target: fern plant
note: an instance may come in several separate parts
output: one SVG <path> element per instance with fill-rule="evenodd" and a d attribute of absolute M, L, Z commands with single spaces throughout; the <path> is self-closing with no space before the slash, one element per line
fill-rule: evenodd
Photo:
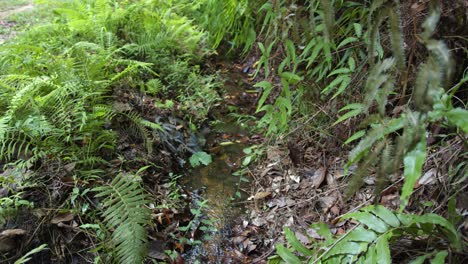
<path fill-rule="evenodd" d="M 351 104 L 343 108 L 342 111 L 350 110 L 336 121 L 335 124 L 361 114 L 369 114 L 369 109 L 377 104 L 378 114 L 372 115 L 367 119 L 378 121 L 370 122 L 372 127 L 366 132 L 360 131 L 353 135 L 347 142 L 351 142 L 362 137 L 360 141 L 350 153 L 348 165 L 357 163 L 360 167 L 352 177 L 348 194 L 352 195 L 362 184 L 362 179 L 371 168 L 377 167 L 377 185 L 375 191 L 377 195 L 384 188 L 387 176 L 398 172 L 402 164 L 404 165 L 403 173 L 405 181 L 401 196 L 401 211 L 407 206 L 415 183 L 421 174 L 423 164 L 426 158 L 426 127 L 433 122 L 442 122 L 457 127 L 466 134 L 468 126 L 466 118 L 468 110 L 452 107 L 450 95 L 446 93 L 444 89 L 451 77 L 453 67 L 448 48 L 443 42 L 431 38 L 437 24 L 440 14 L 436 1 L 432 1 L 430 14 L 423 25 L 424 31 L 422 35 L 423 41 L 429 52 L 428 60 L 419 66 L 413 90 L 412 110 L 408 109 L 397 118 L 386 117 L 386 107 L 388 103 L 388 98 L 394 89 L 397 76 L 404 62 L 404 58 L 397 58 L 404 55 L 403 47 L 394 48 L 395 58 L 389 58 L 374 64 L 366 83 L 366 96 L 363 103 Z M 374 13 L 381 9 L 387 10 L 387 6 L 382 3 L 386 1 L 378 1 L 372 6 L 371 19 L 381 19 L 383 15 L 376 18 Z M 390 34 L 394 34 L 392 43 L 402 45 L 397 27 L 392 27 Z M 375 23 L 370 32 L 377 30 L 379 23 Z M 372 53 L 374 39 L 371 38 L 370 49 Z M 373 155 L 367 155 L 372 150 Z"/>
<path fill-rule="evenodd" d="M 313 241 L 313 246 L 309 248 L 303 245 L 289 228 L 285 227 L 284 231 L 286 239 L 290 247 L 289 249 L 279 243 L 276 247 L 278 256 L 271 258 L 269 263 L 374 263 L 392 263 L 391 246 L 396 246 L 401 239 L 425 240 L 436 237 L 448 243 L 438 245 L 442 248 L 434 248 L 433 252 L 419 256 L 414 256 L 413 263 L 421 263 L 426 259 L 432 259 L 432 263 L 443 263 L 449 252 L 460 252 L 462 247 L 460 236 L 451 223 L 444 218 L 436 214 L 430 214 L 418 215 L 393 212 L 382 206 L 375 206 L 371 205 L 356 212 L 345 214 L 340 220 L 353 220 L 357 224 L 345 234 L 333 239 L 331 232 L 325 224 L 317 224 L 312 226 L 326 241 Z"/>
<path fill-rule="evenodd" d="M 112 233 L 111 237 L 112 249 L 113 254 L 118 263 L 142 263 L 145 258 L 148 244 L 145 226 L 149 223 L 151 211 L 146 207 L 148 203 L 147 197 L 143 189 L 137 176 L 119 173 L 108 186 L 97 187 L 93 189 L 96 193 L 96 197 L 100 198 L 104 198 L 103 203 L 104 210 L 102 214 L 107 229 Z"/>

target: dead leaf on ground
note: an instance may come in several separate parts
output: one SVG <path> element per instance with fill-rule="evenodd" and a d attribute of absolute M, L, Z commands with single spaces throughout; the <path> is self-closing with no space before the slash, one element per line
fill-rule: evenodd
<path fill-rule="evenodd" d="M 260 227 L 268 223 L 267 222 L 263 217 L 257 217 L 253 219 L 252 222 L 253 225 L 256 226 Z"/>
<path fill-rule="evenodd" d="M 300 232 L 297 232 L 296 230 L 295 235 L 296 237 L 302 244 L 307 245 L 311 243 L 310 239 L 306 236 Z"/>
<path fill-rule="evenodd" d="M 258 200 L 263 199 L 269 196 L 271 196 L 271 192 L 267 192 L 269 191 L 265 192 L 260 192 L 256 193 L 254 197 L 253 198 L 254 200 Z"/>
<path fill-rule="evenodd" d="M 326 174 L 326 170 L 325 167 L 321 167 L 315 171 L 313 175 L 311 175 L 310 179 L 312 182 L 312 186 L 313 184 L 314 188 L 318 188 L 323 182 L 325 178 Z"/>
<path fill-rule="evenodd" d="M 10 238 L 13 237 L 26 234 L 27 232 L 26 230 L 20 229 L 9 229 L 2 231 L 0 234 L 0 238 L 2 239 L 8 237 Z"/>
<path fill-rule="evenodd" d="M 289 175 L 289 178 L 293 181 L 297 183 L 301 182 L 300 181 L 300 176 L 296 175 Z"/>
<path fill-rule="evenodd" d="M 316 229 L 311 228 L 306 231 L 306 232 L 308 236 L 317 240 L 322 240 L 325 238 L 321 236 L 320 236 L 317 231 Z"/>
<path fill-rule="evenodd" d="M 399 207 L 400 203 L 400 195 L 398 194 L 390 194 L 381 197 L 381 204 L 385 206 L 385 207 L 394 208 Z"/>
<path fill-rule="evenodd" d="M 76 162 L 71 162 L 73 163 L 69 163 L 65 165 L 64 164 L 64 169 L 68 172 L 72 172 L 76 166 Z"/>
<path fill-rule="evenodd" d="M 331 196 L 324 196 L 326 197 L 321 197 L 319 200 L 320 205 L 323 211 L 324 212 L 328 212 L 331 207 L 335 204 L 336 198 L 337 197 Z"/>
<path fill-rule="evenodd" d="M 74 218 L 74 214 L 72 213 L 61 213 L 55 216 L 55 217 L 51 219 L 50 223 L 53 224 L 57 224 L 59 223 L 72 221 Z"/>
<path fill-rule="evenodd" d="M 436 177 L 437 172 L 436 168 L 431 168 L 433 169 L 428 170 L 423 176 L 418 179 L 418 185 L 428 185 L 435 184 L 437 180 Z"/>

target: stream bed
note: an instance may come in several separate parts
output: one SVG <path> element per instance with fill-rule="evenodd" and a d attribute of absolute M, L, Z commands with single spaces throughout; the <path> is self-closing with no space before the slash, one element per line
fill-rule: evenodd
<path fill-rule="evenodd" d="M 193 169 L 186 175 L 182 181 L 184 188 L 192 193 L 192 199 L 206 202 L 203 210 L 204 214 L 203 218 L 208 219 L 214 227 L 212 231 L 207 231 L 199 244 L 193 246 L 191 250 L 183 255 L 187 263 L 236 263 L 233 254 L 233 245 L 231 239 L 233 225 L 241 223 L 246 209 L 242 203 L 232 202 L 234 197 L 242 192 L 239 187 L 240 181 L 239 177 L 232 174 L 240 168 L 244 156 L 243 149 L 249 146 L 246 130 L 241 127 L 233 116 L 226 114 L 227 104 L 238 104 L 234 107 L 242 107 L 242 95 L 245 91 L 241 81 L 241 73 L 231 73 L 225 77 L 225 98 L 233 99 L 234 103 L 225 102 L 226 104 L 212 113 L 218 122 L 210 127 L 210 132 L 207 136 L 207 146 L 212 146 L 207 151 L 212 157 L 212 162 L 206 166 L 201 166 Z"/>

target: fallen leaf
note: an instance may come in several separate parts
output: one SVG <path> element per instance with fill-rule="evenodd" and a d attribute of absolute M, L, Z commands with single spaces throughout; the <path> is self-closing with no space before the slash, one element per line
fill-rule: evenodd
<path fill-rule="evenodd" d="M 233 243 L 237 245 L 238 244 L 242 243 L 248 238 L 244 236 L 238 236 L 233 238 Z"/>
<path fill-rule="evenodd" d="M 437 180 L 436 178 L 436 174 L 437 170 L 434 168 L 433 168 L 428 171 L 421 177 L 419 178 L 418 183 L 420 185 L 426 185 L 435 184 Z"/>
<path fill-rule="evenodd" d="M 336 205 L 335 205 L 330 208 L 330 212 L 335 215 L 339 215 L 340 211 L 340 208 Z"/>
<path fill-rule="evenodd" d="M 57 214 L 54 218 L 51 219 L 50 223 L 53 224 L 57 224 L 59 223 L 72 221 L 74 218 L 74 214 L 72 213 L 59 213 L 61 214 Z"/>
<path fill-rule="evenodd" d="M 332 196 L 324 196 L 326 197 L 321 197 L 319 200 L 320 205 L 323 210 L 323 212 L 328 212 L 331 207 L 335 204 L 336 198 Z"/>
<path fill-rule="evenodd" d="M 76 165 L 76 162 L 71 162 L 73 163 L 69 163 L 65 165 L 64 164 L 64 169 L 68 172 L 72 172 L 74 169 Z"/>
<path fill-rule="evenodd" d="M 254 200 L 258 200 L 263 199 L 271 195 L 271 192 L 259 192 L 255 194 L 254 199 Z"/>
<path fill-rule="evenodd" d="M 310 239 L 306 236 L 300 232 L 295 232 L 295 235 L 296 237 L 302 244 L 307 245 L 311 243 Z"/>
<path fill-rule="evenodd" d="M 322 240 L 325 238 L 321 236 L 320 236 L 317 231 L 316 229 L 311 228 L 306 231 L 306 232 L 308 236 L 317 240 Z"/>
<path fill-rule="evenodd" d="M 385 206 L 386 207 L 391 207 L 389 208 L 395 207 L 399 207 L 400 203 L 400 195 L 398 194 L 390 194 L 388 195 L 382 196 L 381 200 L 381 204 Z"/>
<path fill-rule="evenodd" d="M 337 187 L 336 179 L 338 179 L 340 175 L 340 172 L 336 171 L 334 172 L 336 173 L 327 173 L 326 178 L 327 185 L 333 188 Z"/>
<path fill-rule="evenodd" d="M 300 182 L 300 177 L 296 175 L 289 175 L 289 178 L 295 182 L 298 183 Z"/>
<path fill-rule="evenodd" d="M 2 231 L 0 234 L 0 238 L 13 237 L 26 234 L 27 232 L 26 230 L 20 229 L 9 229 Z"/>
<path fill-rule="evenodd" d="M 312 184 L 315 188 L 317 188 L 322 184 L 324 180 L 326 175 L 326 171 L 325 167 L 321 167 L 315 171 L 311 178 Z"/>
<path fill-rule="evenodd" d="M 267 222 L 263 217 L 256 217 L 256 218 L 252 220 L 252 224 L 256 226 L 260 227 L 268 223 Z"/>

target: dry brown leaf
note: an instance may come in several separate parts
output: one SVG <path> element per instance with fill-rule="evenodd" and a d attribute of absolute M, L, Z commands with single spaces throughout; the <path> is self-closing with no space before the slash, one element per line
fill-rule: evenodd
<path fill-rule="evenodd" d="M 308 236 L 317 240 L 322 240 L 325 238 L 321 236 L 320 236 L 317 231 L 316 229 L 311 228 L 306 231 L 306 232 Z"/>
<path fill-rule="evenodd" d="M 263 217 L 257 217 L 253 219 L 252 222 L 253 225 L 260 227 L 268 223 L 267 222 Z"/>
<path fill-rule="evenodd" d="M 269 196 L 271 196 L 271 192 L 259 192 L 255 194 L 254 199 L 255 200 L 260 200 L 265 198 Z"/>
<path fill-rule="evenodd" d="M 9 237 L 9 238 L 17 236 L 26 234 L 27 232 L 26 230 L 20 229 L 9 229 L 2 231 L 0 234 L 0 238 L 5 238 Z"/>
<path fill-rule="evenodd" d="M 326 175 L 326 171 L 325 167 L 321 167 L 315 171 L 311 178 L 312 184 L 315 188 L 317 188 L 322 184 L 324 180 Z"/>
<path fill-rule="evenodd" d="M 244 236 L 238 236 L 233 238 L 233 243 L 237 245 L 238 244 L 242 243 L 248 238 Z"/>
<path fill-rule="evenodd" d="M 297 232 L 296 230 L 295 235 L 296 237 L 302 244 L 307 245 L 311 243 L 310 239 L 306 236 L 300 232 Z"/>
<path fill-rule="evenodd" d="M 335 205 L 330 208 L 330 212 L 335 215 L 339 215 L 340 211 L 340 208 L 336 205 Z"/>
<path fill-rule="evenodd" d="M 68 172 L 72 172 L 74 169 L 76 165 L 76 162 L 71 162 L 73 163 L 69 163 L 65 165 L 64 164 L 64 169 Z"/>
<path fill-rule="evenodd" d="M 74 218 L 74 214 L 72 213 L 59 213 L 61 214 L 57 214 L 54 218 L 51 219 L 50 223 L 53 224 L 57 224 L 59 223 L 72 221 Z"/>
<path fill-rule="evenodd" d="M 335 204 L 336 198 L 337 197 L 331 196 L 324 196 L 326 197 L 321 197 L 319 200 L 320 205 L 323 210 L 323 212 L 328 212 L 331 207 Z"/>
<path fill-rule="evenodd" d="M 381 200 L 381 204 L 387 207 L 391 207 L 390 208 L 394 207 L 398 207 L 400 203 L 400 196 L 397 194 L 391 194 L 383 196 L 382 196 Z"/>
<path fill-rule="evenodd" d="M 418 180 L 418 185 L 426 185 L 435 184 L 437 180 L 436 177 L 437 170 L 434 168 L 433 168 L 428 171 L 421 177 Z"/>

